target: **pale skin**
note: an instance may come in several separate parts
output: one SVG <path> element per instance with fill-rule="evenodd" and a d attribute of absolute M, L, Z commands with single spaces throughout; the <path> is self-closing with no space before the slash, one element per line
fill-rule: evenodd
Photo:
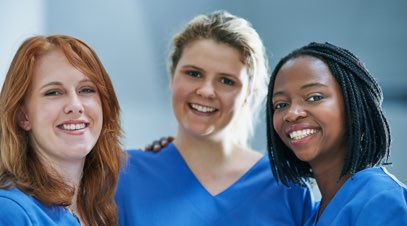
<path fill-rule="evenodd" d="M 209 39 L 205 39 L 192 42 L 186 46 L 172 76 L 171 84 L 173 104 L 173 109 L 179 124 L 174 143 L 195 176 L 211 195 L 216 195 L 226 190 L 254 165 L 262 157 L 260 153 L 235 143 L 228 138 L 228 128 L 234 123 L 238 123 L 239 119 L 238 114 L 239 110 L 245 107 L 245 103 L 250 96 L 249 84 L 246 66 L 240 61 L 240 54 L 236 49 Z"/>
<path fill-rule="evenodd" d="M 81 180 L 86 155 L 90 152 L 96 143 L 101 131 L 103 120 L 103 116 L 100 98 L 94 83 L 82 73 L 70 64 L 63 53 L 59 49 L 54 49 L 39 58 L 34 69 L 33 81 L 21 108 L 19 125 L 30 134 L 30 141 L 33 148 L 39 155 L 44 165 L 50 167 L 63 177 L 65 181 L 76 189 L 70 208 L 79 218 L 83 226 L 84 224 L 78 214 L 76 204 L 77 190 Z"/>
<path fill-rule="evenodd" d="M 316 58 L 308 56 L 300 56 L 286 62 L 281 68 L 277 74 L 274 86 L 273 101 L 275 112 L 273 116 L 274 128 L 277 132 L 282 140 L 295 154 L 301 161 L 307 161 L 310 165 L 319 188 L 322 198 L 318 216 L 322 214 L 324 210 L 340 188 L 347 180 L 350 176 L 345 176 L 340 179 L 338 179 L 343 166 L 346 153 L 346 132 L 344 103 L 342 93 L 339 85 L 324 62 Z M 296 131 L 299 135 L 301 131 L 303 136 L 295 135 Z"/>

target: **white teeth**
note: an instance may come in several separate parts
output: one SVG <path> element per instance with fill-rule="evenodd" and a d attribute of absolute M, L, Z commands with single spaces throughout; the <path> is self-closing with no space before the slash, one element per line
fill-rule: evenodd
<path fill-rule="evenodd" d="M 300 130 L 292 132 L 289 134 L 290 138 L 296 140 L 304 138 L 312 134 L 314 134 L 318 131 L 314 129 L 303 129 L 305 130 Z"/>
<path fill-rule="evenodd" d="M 63 124 L 63 129 L 68 130 L 77 130 L 85 128 L 85 123 L 81 123 L 79 124 Z"/>
<path fill-rule="evenodd" d="M 217 109 L 214 108 L 203 106 L 195 104 L 191 104 L 191 107 L 196 110 L 198 111 L 207 113 L 208 112 L 213 112 Z"/>

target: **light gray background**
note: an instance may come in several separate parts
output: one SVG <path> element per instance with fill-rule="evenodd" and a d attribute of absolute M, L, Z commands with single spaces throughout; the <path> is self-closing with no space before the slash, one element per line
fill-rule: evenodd
<path fill-rule="evenodd" d="M 24 39 L 32 35 L 61 33 L 76 36 L 91 45 L 99 55 L 112 79 L 121 104 L 123 126 L 126 136 L 123 143 L 126 148 L 138 148 L 163 135 L 175 134 L 176 126 L 170 103 L 166 65 L 168 46 L 171 36 L 195 15 L 210 12 L 217 9 L 225 9 L 250 21 L 262 37 L 267 48 L 271 67 L 275 65 L 279 59 L 293 49 L 304 45 L 312 41 L 328 41 L 350 49 L 361 58 L 382 86 L 385 94 L 384 108 L 390 120 L 393 136 L 391 161 L 394 166 L 387 168 L 403 182 L 407 182 L 406 150 L 407 136 L 405 132 L 407 111 L 407 0 L 344 0 L 340 1 L 324 0 L 295 1 L 291 0 L 256 0 L 250 1 L 222 0 L 215 1 L 205 0 L 188 1 L 184 0 L 144 0 L 120 0 L 116 1 L 82 0 L 59 1 L 51 0 L 1 0 L 0 5 L 0 83 L 1 85 L 15 51 Z M 253 145 L 256 149 L 264 151 L 266 145 L 264 119 L 257 130 Z"/>

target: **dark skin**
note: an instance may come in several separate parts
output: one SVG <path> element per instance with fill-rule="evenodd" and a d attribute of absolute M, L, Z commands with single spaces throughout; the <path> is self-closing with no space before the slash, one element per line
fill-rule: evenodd
<path fill-rule="evenodd" d="M 322 61 L 316 58 L 308 56 L 302 56 L 287 61 L 281 68 L 277 74 L 274 86 L 273 101 L 275 112 L 273 116 L 274 120 L 274 127 L 282 140 L 294 153 L 300 160 L 308 162 L 310 164 L 322 196 L 322 201 L 320 207 L 318 216 L 320 216 L 326 207 L 341 187 L 349 177 L 349 175 L 342 177 L 338 182 L 338 178 L 343 167 L 346 151 L 346 128 L 344 125 L 345 117 L 343 96 L 339 85 L 334 78 L 326 64 Z"/>

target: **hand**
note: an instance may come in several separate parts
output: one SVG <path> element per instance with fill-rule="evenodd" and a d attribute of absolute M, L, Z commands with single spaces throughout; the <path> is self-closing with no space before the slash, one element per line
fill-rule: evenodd
<path fill-rule="evenodd" d="M 171 142 L 175 139 L 174 138 L 173 136 L 168 136 L 166 137 L 162 137 L 158 140 L 153 141 L 153 142 L 145 147 L 145 151 L 152 151 L 157 152 L 161 150 L 161 149 L 165 147 Z"/>

